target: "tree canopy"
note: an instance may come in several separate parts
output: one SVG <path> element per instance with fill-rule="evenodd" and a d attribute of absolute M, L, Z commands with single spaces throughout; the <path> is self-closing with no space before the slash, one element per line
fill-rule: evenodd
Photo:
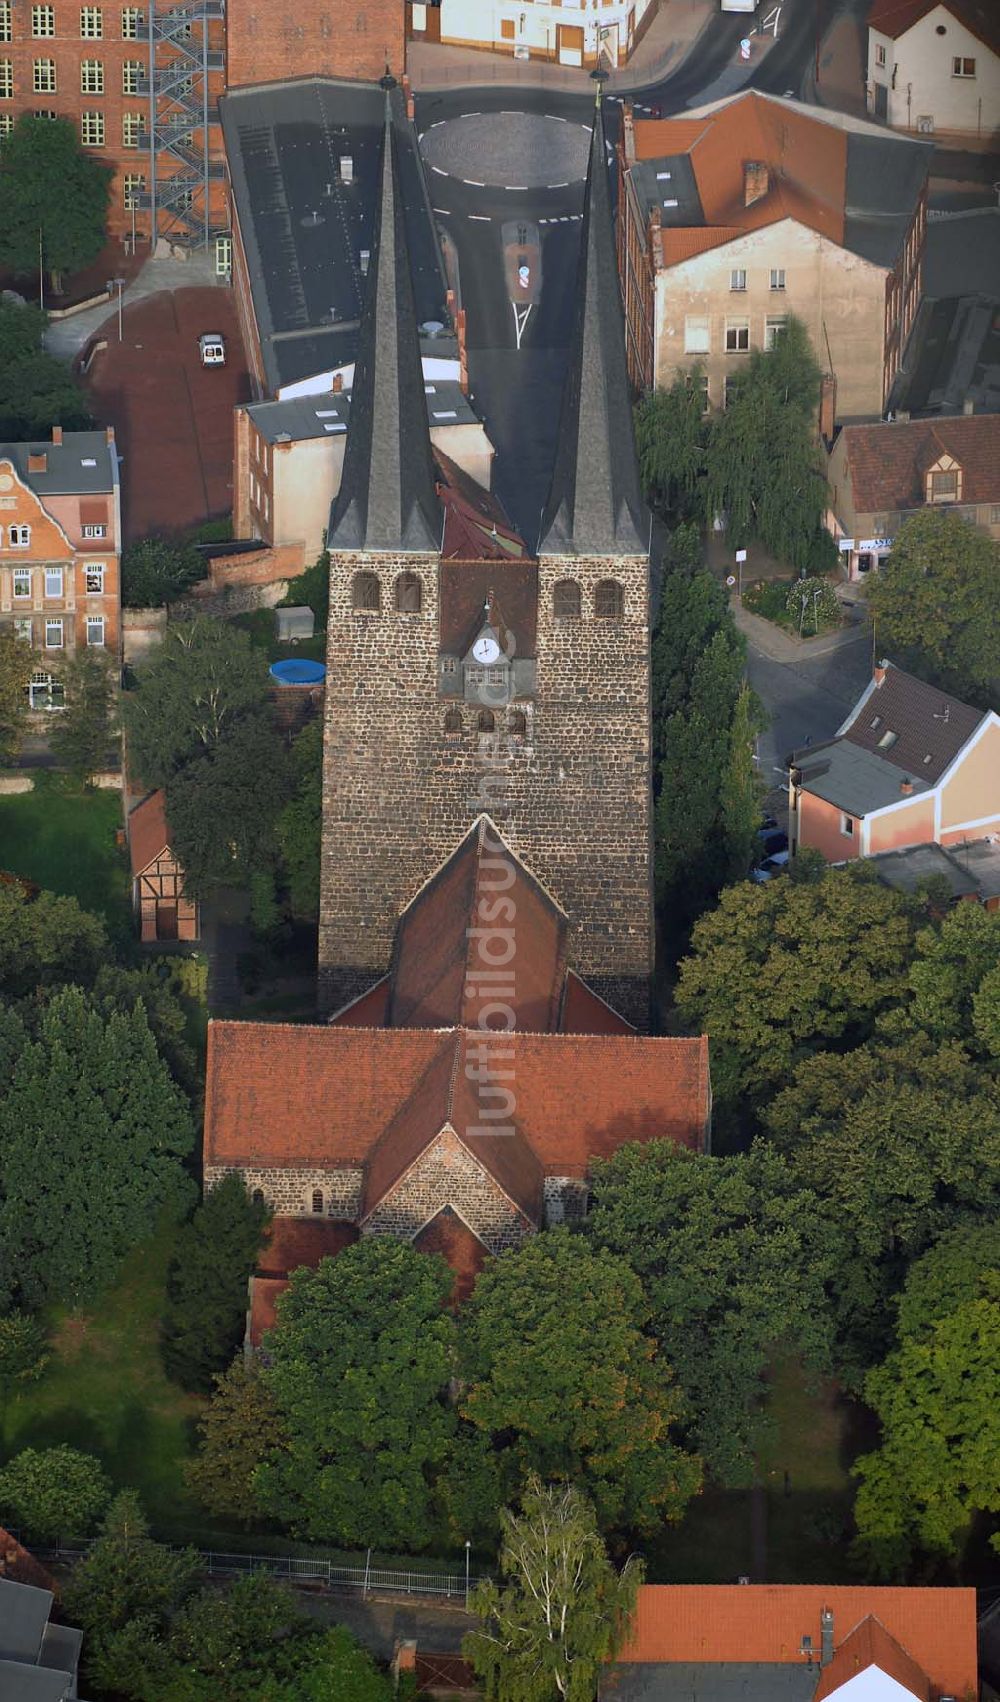
<path fill-rule="evenodd" d="M 260 1514 L 260 1497 L 255 1486 L 255 1470 L 270 1456 L 279 1454 L 286 1446 L 286 1434 L 273 1397 L 263 1376 L 259 1357 L 247 1360 L 239 1354 L 225 1372 L 214 1377 L 215 1392 L 198 1419 L 199 1442 L 197 1452 L 185 1468 L 186 1481 L 199 1504 L 218 1517 L 250 1525 Z"/>
<path fill-rule="evenodd" d="M 24 996 L 43 988 L 70 981 L 89 986 L 107 957 L 109 947 L 103 919 L 82 909 L 76 899 L 44 890 L 30 898 L 19 885 L 0 884 L 0 992 L 9 999 Z"/>
<path fill-rule="evenodd" d="M 78 988 L 68 987 L 55 993 L 40 1015 L 35 1038 L 26 1037 L 0 1101 L 0 1241 L 3 1247 L 2 1279 L 33 1306 L 45 1301 L 76 1301 L 113 1279 L 126 1253 L 151 1231 L 159 1211 L 168 1204 L 178 1210 L 189 1189 L 180 1161 L 194 1145 L 190 1106 L 159 1056 L 141 1005 L 129 1013 L 104 1016 Z"/>
<path fill-rule="evenodd" d="M 184 765 L 216 751 L 242 716 L 262 711 L 268 688 L 267 661 L 261 652 L 253 649 L 247 634 L 225 622 L 202 618 L 169 626 L 164 640 L 139 672 L 139 689 L 131 694 L 123 707 L 132 766 L 148 787 L 165 786 Z"/>
<path fill-rule="evenodd" d="M 382 1547 L 426 1548 L 434 1539 L 434 1483 L 446 1460 L 456 1425 L 447 1390 L 454 1372 L 456 1324 L 444 1306 L 454 1278 L 443 1260 L 386 1237 L 369 1236 L 313 1269 L 296 1272 L 278 1303 L 278 1322 L 266 1339 L 264 1379 L 287 1435 L 287 1445 L 271 1453 L 254 1478 L 263 1505 L 302 1536 L 352 1547 L 370 1544 L 375 1532 Z"/>
<path fill-rule="evenodd" d="M 189 1389 L 208 1393 L 215 1374 L 229 1364 L 242 1339 L 245 1326 L 247 1281 L 254 1267 L 269 1213 L 263 1202 L 250 1199 L 241 1174 L 233 1171 L 208 1192 L 189 1221 L 179 1229 L 167 1281 L 167 1301 L 163 1323 L 163 1354 L 168 1373 Z"/>
<path fill-rule="evenodd" d="M 291 752 L 294 792 L 278 817 L 277 834 L 288 882 L 290 907 L 294 916 L 309 918 L 318 916 L 320 903 L 320 863 L 322 816 L 322 772 L 323 722 L 317 717 L 306 725 L 296 737 Z"/>
<path fill-rule="evenodd" d="M 1000 563 L 1000 545 L 957 513 L 929 508 L 906 517 L 895 536 L 890 557 L 878 573 L 870 576 L 868 595 L 879 648 L 916 674 L 973 703 L 1000 708 L 1000 614 L 995 595 Z"/>
<path fill-rule="evenodd" d="M 675 521 L 690 519 L 698 508 L 697 492 L 704 467 L 707 430 L 698 368 L 679 376 L 670 387 L 654 389 L 642 397 L 635 409 L 636 446 L 643 485 L 647 499 L 657 511 Z"/>
<path fill-rule="evenodd" d="M 6 1523 L 22 1527 L 30 1539 L 43 1543 L 54 1542 L 61 1538 L 86 1536 L 108 1503 L 110 1488 L 99 1462 L 92 1456 L 62 1445 L 45 1450 L 23 1449 L 0 1468 L 0 1511 Z"/>
<path fill-rule="evenodd" d="M 464 1639 L 463 1650 L 484 1687 L 485 1702 L 550 1702 L 553 1695 L 571 1702 L 591 1702 L 603 1662 L 613 1659 L 626 1633 L 642 1577 L 642 1563 L 631 1558 L 620 1574 L 614 1570 L 600 1536 L 593 1508 L 575 1487 L 565 1485 L 545 1486 L 533 1473 L 526 1484 L 519 1512 L 506 1508 L 500 1514 L 502 1536 L 499 1559 L 500 1581 L 479 1586 L 470 1605 L 483 1624 Z"/>
<path fill-rule="evenodd" d="M 179 598 L 197 581 L 205 577 L 206 565 L 204 555 L 187 539 L 162 536 L 151 536 L 131 544 L 124 550 L 121 564 L 123 605 L 132 608 L 147 608 L 160 607 Z"/>
<path fill-rule="evenodd" d="M 680 963 L 676 999 L 680 1012 L 691 1028 L 708 1032 L 711 1042 L 715 1099 L 732 1102 L 742 1093 L 758 1097 L 782 1083 L 798 1060 L 833 1040 L 844 1046 L 864 1040 L 879 1014 L 903 998 L 902 980 L 912 956 L 914 925 L 911 909 L 901 897 L 878 882 L 866 868 L 829 869 L 820 879 L 801 882 L 744 883 L 725 889 L 716 910 L 699 918 L 691 935 L 691 954 Z"/>
<path fill-rule="evenodd" d="M 11 628 L 2 628 L 0 632 L 0 761 L 9 762 L 19 747 L 24 729 L 27 690 L 35 660 L 31 647 L 16 636 Z"/>
<path fill-rule="evenodd" d="M 268 872 L 278 856 L 277 818 L 292 791 L 286 748 L 265 711 L 241 716 L 211 748 L 168 777 L 166 788 L 166 807 L 171 830 L 172 846 L 185 873 L 185 890 L 199 896 L 215 885 L 248 885 L 254 875 Z"/>
<path fill-rule="evenodd" d="M 65 693 L 65 711 L 55 719 L 49 741 L 51 750 L 59 763 L 79 780 L 84 781 L 107 765 L 113 744 L 117 693 L 114 664 L 107 652 L 94 648 L 85 648 L 76 652 L 59 670 Z"/>
<path fill-rule="evenodd" d="M 68 118 L 42 119 L 24 112 L 4 139 L 0 159 L 0 262 L 18 276 L 30 275 L 41 266 L 51 274 L 80 271 L 97 259 L 104 245 L 113 170 L 82 150 L 74 124 Z"/>
<path fill-rule="evenodd" d="M 461 1336 L 462 1370 L 466 1385 L 461 1414 L 489 1445 L 501 1475 L 501 1494 L 510 1499 L 532 1470 L 548 1481 L 571 1481 L 593 1499 L 601 1529 L 647 1529 L 679 1517 L 700 1483 L 700 1461 L 680 1448 L 671 1436 L 684 1404 L 672 1371 L 648 1331 L 649 1307 L 638 1278 L 624 1260 L 562 1229 L 552 1229 L 486 1265 L 463 1312 Z"/>
<path fill-rule="evenodd" d="M 661 1141 L 625 1147 L 593 1168 L 594 1205 L 586 1221 L 587 1239 L 627 1260 L 642 1280 L 651 1305 L 652 1325 L 665 1358 L 673 1365 L 687 1400 L 692 1439 L 715 1478 L 730 1485 L 751 1482 L 755 1454 L 766 1427 L 765 1378 L 771 1361 L 784 1350 L 797 1353 L 815 1368 L 829 1366 L 832 1341 L 825 1283 L 835 1262 L 834 1241 L 813 1194 L 798 1183 L 786 1160 L 761 1141 L 739 1156 L 713 1158 Z"/>

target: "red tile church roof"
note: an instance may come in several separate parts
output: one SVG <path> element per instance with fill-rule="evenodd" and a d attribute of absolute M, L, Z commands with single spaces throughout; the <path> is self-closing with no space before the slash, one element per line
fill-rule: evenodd
<path fill-rule="evenodd" d="M 859 1674 L 874 1666 L 898 1684 L 918 1702 L 930 1702 L 930 1684 L 926 1673 L 874 1615 L 870 1614 L 837 1646 L 833 1660 L 824 1668 L 812 1702 L 824 1702 Z"/>

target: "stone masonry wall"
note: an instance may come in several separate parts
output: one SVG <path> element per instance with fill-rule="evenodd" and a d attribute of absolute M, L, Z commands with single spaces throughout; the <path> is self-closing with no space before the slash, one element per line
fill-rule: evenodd
<path fill-rule="evenodd" d="M 544 1200 L 545 1222 L 547 1227 L 562 1223 L 580 1221 L 587 1215 L 588 1184 L 580 1178 L 564 1177 L 546 1177 L 544 1183 Z"/>
<path fill-rule="evenodd" d="M 292 1216 L 315 1215 L 312 1210 L 312 1194 L 316 1188 L 322 1189 L 324 1197 L 324 1215 L 338 1219 L 356 1221 L 360 1211 L 363 1171 L 359 1169 L 320 1169 L 236 1166 L 207 1166 L 204 1171 L 204 1187 L 206 1194 L 229 1173 L 236 1171 L 243 1176 L 248 1193 L 260 1190 L 268 1206 L 275 1214 Z"/>
<path fill-rule="evenodd" d="M 450 1129 L 445 1129 L 363 1223 L 362 1233 L 393 1235 L 410 1241 L 443 1208 L 450 1205 L 493 1254 L 519 1246 L 536 1228 L 511 1202 Z"/>
<path fill-rule="evenodd" d="M 438 558 L 339 555 L 332 558 L 324 762 L 324 818 L 319 959 L 321 999 L 332 1010 L 386 972 L 397 915 L 486 809 L 518 854 L 564 907 L 572 923 L 571 960 L 575 968 L 640 1028 L 648 1026 L 652 947 L 648 563 L 644 559 L 544 559 L 540 562 L 536 697 L 528 709 L 528 737 L 520 742 L 505 737 L 506 710 L 498 706 L 496 735 L 478 735 L 476 707 L 464 704 L 462 737 L 444 735 L 445 704 L 438 694 Z M 625 614 L 620 621 L 593 616 L 593 589 L 608 577 L 624 585 Z M 351 581 L 356 571 L 375 572 L 381 583 L 381 612 L 357 612 L 351 608 Z M 581 619 L 557 622 L 552 613 L 552 587 L 570 576 L 582 586 Z M 392 586 L 400 571 L 418 572 L 424 582 L 419 614 L 396 613 Z M 503 566 L 494 588 L 503 607 Z"/>

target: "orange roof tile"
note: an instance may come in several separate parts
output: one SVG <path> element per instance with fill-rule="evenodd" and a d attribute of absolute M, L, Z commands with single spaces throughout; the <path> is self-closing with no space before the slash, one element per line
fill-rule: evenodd
<path fill-rule="evenodd" d="M 127 821 L 130 862 L 133 877 L 139 876 L 165 851 L 169 849 L 169 831 L 165 811 L 165 792 L 160 788 L 149 795 L 130 812 Z"/>
<path fill-rule="evenodd" d="M 317 1216 L 311 1218 L 277 1215 L 272 1220 L 265 1235 L 257 1260 L 257 1271 L 262 1277 L 285 1278 L 293 1271 L 303 1266 L 315 1266 L 323 1256 L 333 1256 L 358 1239 L 358 1231 L 354 1223 Z"/>
<path fill-rule="evenodd" d="M 868 19 L 868 27 L 895 40 L 904 34 L 940 3 L 986 45 L 1000 54 L 1000 23 L 993 0 L 874 0 Z"/>
<path fill-rule="evenodd" d="M 666 265 L 672 265 L 730 242 L 743 235 L 744 231 L 739 226 L 684 227 L 669 227 L 661 229 L 660 240 L 662 258 Z"/>
<path fill-rule="evenodd" d="M 633 1027 L 586 984 L 572 969 L 567 973 L 561 1025 L 562 1032 L 570 1034 L 635 1034 Z"/>
<path fill-rule="evenodd" d="M 330 1019 L 331 1023 L 340 1027 L 376 1028 L 384 1025 L 390 989 L 389 976 L 384 976 L 367 991 L 336 1012 Z"/>
<path fill-rule="evenodd" d="M 738 1660 L 744 1662 L 800 1662 L 803 1634 L 811 1637 L 814 1651 L 820 1648 L 820 1616 L 823 1608 L 833 1611 L 835 1647 L 839 1648 L 862 1621 L 873 1614 L 939 1692 L 960 1696 L 978 1693 L 976 1626 L 976 1595 L 974 1589 L 803 1585 L 745 1585 L 727 1586 L 667 1585 L 640 1587 L 631 1636 L 617 1656 L 620 1662 L 676 1663 Z"/>
<path fill-rule="evenodd" d="M 711 119 L 703 117 L 696 119 L 680 119 L 676 118 L 636 120 L 634 124 L 635 156 L 637 160 L 651 160 L 669 155 L 688 152 L 703 133 Z"/>
<path fill-rule="evenodd" d="M 812 1702 L 824 1702 L 859 1674 L 874 1666 L 901 1685 L 918 1702 L 930 1702 L 930 1687 L 927 1675 L 874 1615 L 869 1615 L 838 1645 L 833 1659 L 823 1670 Z"/>
<path fill-rule="evenodd" d="M 925 474 L 941 454 L 948 453 L 962 468 L 962 503 L 983 504 L 1000 502 L 1000 414 L 985 414 L 842 427 L 855 510 L 863 514 L 925 506 Z"/>

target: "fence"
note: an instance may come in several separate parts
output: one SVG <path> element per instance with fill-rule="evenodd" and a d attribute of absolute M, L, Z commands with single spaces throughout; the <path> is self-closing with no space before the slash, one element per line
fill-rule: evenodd
<path fill-rule="evenodd" d="M 425 1573 L 375 1567 L 345 1567 L 321 1558 L 234 1553 L 198 1550 L 203 1569 L 209 1576 L 233 1576 L 259 1571 L 289 1583 L 347 1592 L 359 1589 L 363 1595 L 375 1594 L 437 1596 L 463 1601 L 480 1584 L 488 1581 L 487 1575 L 456 1573 Z M 89 1545 L 82 1544 L 48 1548 L 34 1547 L 32 1551 L 40 1561 L 73 1563 L 85 1554 Z"/>

